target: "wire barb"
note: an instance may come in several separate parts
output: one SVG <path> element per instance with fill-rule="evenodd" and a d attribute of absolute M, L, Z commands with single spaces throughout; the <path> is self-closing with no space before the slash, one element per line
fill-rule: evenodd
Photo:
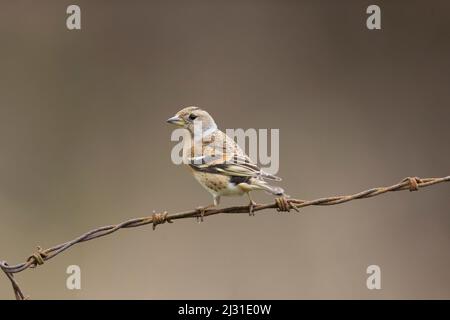
<path fill-rule="evenodd" d="M 173 223 L 168 216 L 168 212 L 165 211 L 161 213 L 153 213 L 152 218 L 152 226 L 153 230 L 155 230 L 157 225 L 160 224 L 162 224 L 166 222 L 169 223 Z"/>
<path fill-rule="evenodd" d="M 121 229 L 137 227 L 152 224 L 153 231 L 160 224 L 173 222 L 173 220 L 180 219 L 198 217 L 199 213 L 198 209 L 193 210 L 169 214 L 165 211 L 160 213 L 155 213 L 151 216 L 131 219 L 118 224 L 105 226 L 89 231 L 74 239 L 44 250 L 40 246 L 25 262 L 14 265 L 9 265 L 4 261 L 0 261 L 0 267 L 10 281 L 17 300 L 29 299 L 23 293 L 14 277 L 14 274 L 37 266 L 67 250 L 76 244 L 88 241 L 109 235 Z M 341 196 L 335 196 L 307 201 L 298 199 L 276 198 L 274 203 L 262 204 L 255 205 L 252 209 L 253 212 L 269 209 L 276 209 L 281 212 L 284 211 L 288 212 L 292 209 L 299 211 L 299 208 L 310 206 L 316 206 L 335 205 L 359 199 L 365 199 L 380 195 L 389 192 L 405 190 L 416 191 L 422 188 L 445 182 L 450 182 L 450 176 L 436 178 L 429 178 L 407 177 L 400 182 L 391 186 L 374 188 L 359 192 L 354 194 Z M 250 209 L 246 204 L 245 206 L 239 206 L 208 210 L 208 216 L 224 213 L 249 213 Z"/>
<path fill-rule="evenodd" d="M 277 211 L 282 212 L 290 212 L 291 209 L 293 209 L 297 212 L 300 212 L 296 205 L 291 202 L 285 197 L 279 197 L 274 199 L 277 206 Z"/>
<path fill-rule="evenodd" d="M 37 267 L 39 265 L 45 264 L 44 263 L 48 256 L 47 252 L 44 250 L 39 246 L 37 246 L 37 251 L 31 255 L 27 258 L 27 262 L 31 262 L 31 263 L 30 267 L 33 268 Z"/>
<path fill-rule="evenodd" d="M 414 191 L 418 191 L 419 187 L 420 182 L 421 184 L 421 179 L 417 177 L 408 177 L 404 179 L 404 181 L 408 181 L 409 185 L 409 190 L 410 192 Z"/>

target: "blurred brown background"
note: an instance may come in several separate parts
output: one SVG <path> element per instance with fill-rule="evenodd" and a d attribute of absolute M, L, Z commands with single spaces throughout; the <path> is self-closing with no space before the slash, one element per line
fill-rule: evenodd
<path fill-rule="evenodd" d="M 221 128 L 279 128 L 282 186 L 294 197 L 307 199 L 359 191 L 371 187 L 392 184 L 407 176 L 444 176 L 450 173 L 449 125 L 450 113 L 450 3 L 446 1 L 194 1 L 2 1 L 0 13 L 0 258 L 14 264 L 22 261 L 39 245 L 46 247 L 71 239 L 92 228 L 152 213 L 152 209 L 178 211 L 209 203 L 212 199 L 183 168 L 171 164 L 171 129 L 164 121 L 183 106 L 196 104 L 211 112 Z M 220 215 L 198 224 L 193 220 L 182 220 L 153 232 L 150 226 L 120 232 L 105 238 L 77 246 L 42 266 L 16 275 L 25 292 L 35 299 L 47 299 L 272 298 L 298 299 L 303 298 L 450 298 L 450 185 L 442 184 L 414 193 L 402 192 L 336 206 L 305 208 L 302 214 Z M 82 31 L 67 31 L 65 23 L 67 5 L 77 3 L 82 9 Z M 376 3 L 382 8 L 382 31 L 366 30 L 366 6 Z M 382 291 L 366 289 L 366 268 L 373 263 L 382 267 Z M 82 290 L 66 290 L 67 265 L 78 264 L 82 272 Z M 14 298 L 8 279 L 0 275 L 0 299 Z M 245 198 L 227 199 L 222 204 L 248 203 Z M 255 196 L 258 201 L 271 201 L 271 197 L 262 193 Z"/>

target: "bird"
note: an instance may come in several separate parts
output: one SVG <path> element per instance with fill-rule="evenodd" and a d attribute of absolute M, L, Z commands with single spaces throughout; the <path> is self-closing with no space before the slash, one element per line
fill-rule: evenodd
<path fill-rule="evenodd" d="M 219 205 L 222 196 L 241 196 L 246 194 L 249 200 L 249 215 L 254 215 L 254 209 L 257 204 L 251 199 L 250 192 L 257 190 L 263 190 L 270 194 L 278 196 L 286 196 L 281 187 L 271 185 L 265 180 L 282 181 L 279 177 L 265 172 L 252 161 L 235 141 L 219 129 L 212 116 L 206 111 L 196 106 L 190 106 L 182 109 L 173 116 L 167 119 L 167 123 L 186 129 L 188 133 L 183 140 L 183 163 L 188 167 L 190 172 L 194 177 L 213 197 L 213 204 L 198 208 L 202 222 L 206 210 L 213 208 Z"/>

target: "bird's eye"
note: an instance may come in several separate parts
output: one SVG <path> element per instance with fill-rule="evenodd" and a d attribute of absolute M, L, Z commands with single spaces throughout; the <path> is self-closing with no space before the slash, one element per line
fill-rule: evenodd
<path fill-rule="evenodd" d="M 196 115 L 192 114 L 190 114 L 189 117 L 190 120 L 194 120 L 198 117 Z"/>

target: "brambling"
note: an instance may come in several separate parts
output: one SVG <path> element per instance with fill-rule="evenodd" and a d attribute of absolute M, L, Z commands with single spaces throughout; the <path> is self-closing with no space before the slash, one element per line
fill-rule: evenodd
<path fill-rule="evenodd" d="M 253 209 L 256 204 L 251 198 L 250 192 L 256 190 L 263 190 L 274 195 L 283 196 L 284 192 L 282 188 L 268 184 L 265 180 L 281 181 L 279 177 L 269 174 L 260 169 L 243 151 L 235 141 L 219 129 L 209 113 L 195 106 L 183 108 L 166 122 L 187 129 L 188 133 L 183 142 L 183 161 L 188 167 L 195 178 L 206 190 L 212 194 L 214 203 L 208 206 L 198 208 L 202 219 L 206 210 L 219 205 L 221 196 L 240 196 L 246 194 L 249 199 L 249 214 L 254 216 Z"/>

